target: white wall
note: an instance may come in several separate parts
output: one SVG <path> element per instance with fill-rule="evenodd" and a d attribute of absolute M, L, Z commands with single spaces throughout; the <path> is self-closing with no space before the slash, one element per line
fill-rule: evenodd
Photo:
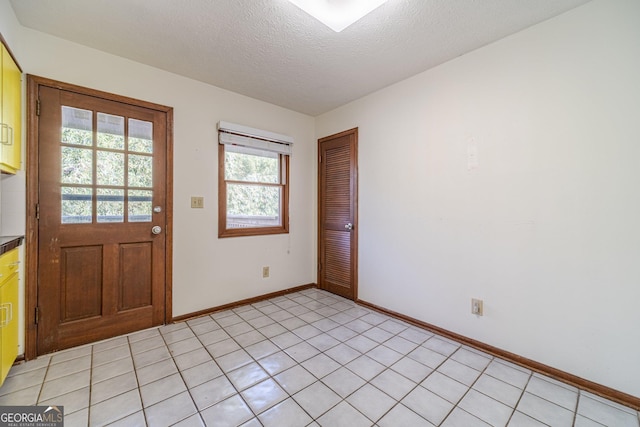
<path fill-rule="evenodd" d="M 640 142 L 640 3 L 636 0 L 598 0 L 316 118 L 316 138 L 359 126 L 359 298 L 636 396 L 640 394 L 640 191 Z M 481 319 L 469 313 L 471 297 L 484 299 L 485 315 Z M 469 170 L 469 145 L 477 147 L 478 168 Z"/>
<path fill-rule="evenodd" d="M 19 26 L 8 0 L 0 0 L 0 32 L 11 26 L 11 46 L 24 72 L 174 107 L 174 210 L 173 315 L 177 316 L 315 281 L 314 241 L 315 213 L 315 178 L 309 171 L 315 168 L 314 118 L 111 55 Z M 216 125 L 219 120 L 225 120 L 292 136 L 295 140 L 290 173 L 290 233 L 286 235 L 217 239 L 217 136 Z M 18 221 L 4 222 L 3 233 L 24 233 L 24 213 Z M 190 195 L 204 196 L 205 209 L 190 209 Z M 17 196 L 24 203 L 24 175 L 13 178 L 23 181 L 11 188 L 20 190 Z M 262 279 L 262 266 L 270 266 L 270 279 Z M 10 208 L 4 203 L 2 210 Z"/>

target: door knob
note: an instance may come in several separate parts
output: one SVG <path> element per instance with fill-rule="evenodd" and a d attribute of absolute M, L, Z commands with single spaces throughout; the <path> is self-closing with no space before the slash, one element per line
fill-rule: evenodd
<path fill-rule="evenodd" d="M 151 230 L 153 234 L 157 235 L 161 233 L 162 230 L 160 226 L 153 226 Z"/>
<path fill-rule="evenodd" d="M 353 229 L 353 225 L 352 223 L 348 223 L 345 225 L 345 229 L 350 231 L 351 230 Z"/>

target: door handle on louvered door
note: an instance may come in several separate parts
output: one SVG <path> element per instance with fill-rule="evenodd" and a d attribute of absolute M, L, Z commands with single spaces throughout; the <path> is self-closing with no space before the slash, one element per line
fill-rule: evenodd
<path fill-rule="evenodd" d="M 353 225 L 352 223 L 348 223 L 345 225 L 345 229 L 351 231 L 353 229 Z"/>

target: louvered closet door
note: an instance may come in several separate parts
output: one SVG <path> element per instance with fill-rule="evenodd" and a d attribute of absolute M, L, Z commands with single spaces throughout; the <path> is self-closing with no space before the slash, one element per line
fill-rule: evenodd
<path fill-rule="evenodd" d="M 319 139 L 319 237 L 318 284 L 320 288 L 354 300 L 357 298 L 357 236 L 358 232 L 357 219 L 357 128 L 334 135 Z"/>

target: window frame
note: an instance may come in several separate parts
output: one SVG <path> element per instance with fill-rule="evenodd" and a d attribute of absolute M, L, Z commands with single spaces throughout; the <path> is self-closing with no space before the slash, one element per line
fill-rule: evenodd
<path fill-rule="evenodd" d="M 283 178 L 279 184 L 267 183 L 257 183 L 254 185 L 261 185 L 269 187 L 281 187 L 281 192 L 280 209 L 281 225 L 276 227 L 255 227 L 227 228 L 227 185 L 230 184 L 242 183 L 246 184 L 247 182 L 236 181 L 232 180 L 226 180 L 225 175 L 225 144 L 218 143 L 218 205 L 219 209 L 218 216 L 218 237 L 220 238 L 285 234 L 289 233 L 289 173 L 290 169 L 289 164 L 289 155 L 279 153 L 280 175 Z M 284 166 L 284 174 L 282 169 Z"/>

